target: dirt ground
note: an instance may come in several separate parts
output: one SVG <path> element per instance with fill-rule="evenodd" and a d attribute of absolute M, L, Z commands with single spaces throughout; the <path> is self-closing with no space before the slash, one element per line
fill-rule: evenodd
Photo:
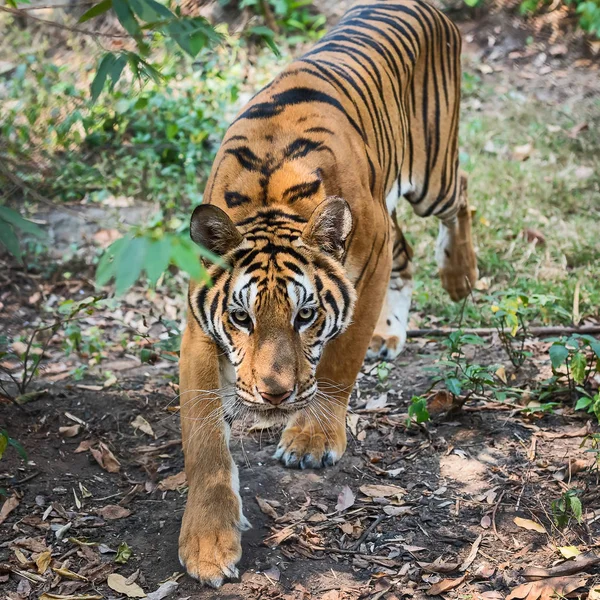
<path fill-rule="evenodd" d="M 405 425 L 410 398 L 429 390 L 432 367 L 444 351 L 438 340 L 412 339 L 385 379 L 375 363 L 366 363 L 352 395 L 347 453 L 339 464 L 324 471 L 286 469 L 272 458 L 278 439 L 278 431 L 249 432 L 237 426 L 231 449 L 239 468 L 244 511 L 254 527 L 244 534 L 240 581 L 228 582 L 218 591 L 203 588 L 183 574 L 177 558 L 177 539 L 186 496 L 177 408 L 176 364 L 161 359 L 154 365 L 140 363 L 135 330 L 144 328 L 147 314 L 180 315 L 182 299 L 155 297 L 138 290 L 129 294 L 118 308 L 95 313 L 84 324 L 101 329 L 106 359 L 78 382 L 67 376 L 78 360 L 64 357 L 60 340 L 50 344 L 44 369 L 31 388 L 41 393 L 18 409 L 0 395 L 1 424 L 28 452 L 26 464 L 9 448 L 0 464 L 0 488 L 6 488 L 9 499 L 0 513 L 0 591 L 12 600 L 40 597 L 78 600 L 123 597 L 106 585 L 108 575 L 120 573 L 142 589 L 131 593 L 159 600 L 168 590 L 173 598 L 292 599 L 420 598 L 439 593 L 449 598 L 503 599 L 513 591 L 513 598 L 551 598 L 546 578 L 536 579 L 528 568 L 552 569 L 572 545 L 580 553 L 563 595 L 600 598 L 600 573 L 596 559 L 600 542 L 600 494 L 592 457 L 581 442 L 594 428 L 583 413 L 564 407 L 551 414 L 529 414 L 484 400 L 471 401 L 460 413 L 439 417 L 425 426 Z M 571 57 L 539 47 L 533 52 L 507 29 L 494 33 L 497 22 L 480 27 L 471 21 L 462 25 L 467 44 L 467 60 L 485 60 L 482 75 L 538 97 L 567 101 L 599 90 L 597 64 L 583 52 Z M 35 319 L 39 302 L 64 297 L 83 298 L 93 292 L 85 269 L 69 280 L 45 283 L 13 266 L 4 271 L 0 296 L 0 329 L 13 336 Z M 552 502 L 573 486 L 582 492 L 583 519 L 559 530 L 553 522 Z M 547 342 L 532 343 L 533 360 L 515 379 L 515 386 L 548 376 Z M 484 364 L 509 364 L 495 340 L 472 356 Z M 129 559 L 116 552 L 124 543 L 132 550 Z M 547 77 L 539 71 L 551 64 Z M 47 572 L 50 551 L 52 572 Z"/>

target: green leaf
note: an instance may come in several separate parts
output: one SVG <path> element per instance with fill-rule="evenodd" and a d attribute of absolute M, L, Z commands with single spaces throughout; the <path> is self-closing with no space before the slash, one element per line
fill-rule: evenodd
<path fill-rule="evenodd" d="M 1 460 L 5 451 L 8 446 L 8 437 L 6 433 L 2 431 L 0 431 L 0 458 Z"/>
<path fill-rule="evenodd" d="M 578 352 L 572 357 L 570 365 L 572 374 L 574 380 L 577 384 L 581 384 L 584 382 L 585 378 L 587 364 L 587 360 L 585 354 L 581 352 Z"/>
<path fill-rule="evenodd" d="M 183 240 L 179 240 L 179 243 L 173 244 L 171 251 L 171 257 L 174 263 L 182 270 L 188 273 L 194 280 L 199 281 L 203 278 L 203 270 L 197 252 Z"/>
<path fill-rule="evenodd" d="M 151 284 L 155 285 L 159 278 L 166 270 L 170 262 L 171 252 L 171 238 L 166 236 L 161 239 L 157 240 L 151 242 L 147 250 L 145 265 L 145 270 L 149 279 Z"/>
<path fill-rule="evenodd" d="M 585 409 L 592 404 L 592 398 L 586 396 L 582 396 L 584 397 L 579 398 L 576 404 L 575 409 L 576 410 L 581 410 Z"/>
<path fill-rule="evenodd" d="M 576 520 L 580 523 L 582 519 L 582 505 L 581 501 L 578 497 L 574 495 L 569 495 L 568 499 L 572 513 Z"/>
<path fill-rule="evenodd" d="M 408 408 L 408 412 L 409 418 L 414 418 L 417 423 L 422 423 L 428 421 L 430 418 L 427 408 L 427 403 L 425 398 L 420 396 L 412 396 L 411 403 Z"/>
<path fill-rule="evenodd" d="M 563 345 L 558 343 L 554 343 L 549 349 L 549 353 L 553 369 L 557 369 L 565 364 L 567 359 L 569 355 L 569 350 Z"/>
<path fill-rule="evenodd" d="M 149 241 L 147 237 L 134 237 L 122 250 L 117 259 L 115 282 L 116 288 L 116 295 L 121 295 L 131 287 L 138 279 L 143 268 Z"/>
<path fill-rule="evenodd" d="M 82 23 L 87 21 L 100 15 L 108 11 L 112 6 L 112 0 L 103 0 L 103 1 L 93 6 L 88 10 L 79 18 L 78 23 Z"/>
<path fill-rule="evenodd" d="M 45 237 L 45 232 L 33 222 L 24 218 L 17 212 L 5 206 L 0 206 L 0 220 L 6 221 L 18 229 L 26 233 L 40 237 Z"/>
<path fill-rule="evenodd" d="M 126 236 L 116 240 L 105 250 L 96 268 L 96 285 L 100 287 L 104 286 L 115 274 L 116 270 L 116 260 L 122 250 L 131 236 Z"/>
<path fill-rule="evenodd" d="M 6 221 L 0 220 L 0 243 L 5 246 L 8 251 L 20 261 L 22 260 L 22 255 L 18 239 L 12 227 Z"/>
<path fill-rule="evenodd" d="M 93 81 L 92 82 L 90 87 L 92 103 L 95 103 L 103 90 L 106 82 L 107 77 L 116 60 L 116 56 L 112 52 L 107 52 L 101 59 Z"/>
<path fill-rule="evenodd" d="M 461 394 L 462 389 L 460 381 L 456 378 L 452 377 L 445 380 L 446 387 L 453 395 L 458 396 Z"/>
<path fill-rule="evenodd" d="M 166 19 L 175 19 L 176 17 L 166 6 L 162 5 L 154 0 L 130 0 L 131 7 L 140 19 L 146 22 L 160 21 Z"/>
<path fill-rule="evenodd" d="M 134 38 L 140 36 L 141 30 L 138 22 L 127 0 L 114 0 L 112 2 L 114 11 L 119 21 L 125 30 Z"/>
<path fill-rule="evenodd" d="M 27 461 L 27 454 L 25 450 L 22 445 L 18 441 L 14 439 L 9 437 L 8 440 L 8 444 L 15 448 L 15 449 L 21 458 L 25 461 Z"/>
<path fill-rule="evenodd" d="M 249 35 L 250 34 L 256 35 L 262 39 L 264 43 L 268 46 L 277 57 L 281 57 L 281 53 L 275 42 L 275 33 L 269 28 L 263 25 L 258 26 L 252 27 L 248 30 Z"/>
<path fill-rule="evenodd" d="M 117 57 L 116 57 L 113 63 L 110 67 L 108 71 L 108 75 L 111 79 L 110 88 L 112 90 L 121 77 L 123 70 L 126 65 L 128 61 L 126 54 L 121 54 Z"/>
<path fill-rule="evenodd" d="M 131 558 L 132 554 L 132 550 L 125 541 L 119 545 L 115 559 L 115 563 L 122 564 L 126 564 L 129 559 Z"/>

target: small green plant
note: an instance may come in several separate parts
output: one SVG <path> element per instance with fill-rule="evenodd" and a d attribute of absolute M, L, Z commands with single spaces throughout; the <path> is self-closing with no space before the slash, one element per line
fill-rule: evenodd
<path fill-rule="evenodd" d="M 486 341 L 476 334 L 465 333 L 461 329 L 453 332 L 442 342 L 446 349 L 446 356 L 436 364 L 436 369 L 438 373 L 433 379 L 434 384 L 443 383 L 447 390 L 457 397 L 464 395 L 464 402 L 473 394 L 483 394 L 488 386 L 497 387 L 497 382 L 494 376 L 495 367 L 472 363 L 465 354 L 464 345 L 484 345 Z"/>
<path fill-rule="evenodd" d="M 0 205 L 0 244 L 4 246 L 17 260 L 22 261 L 22 250 L 18 234 L 31 235 L 42 239 L 45 235 L 44 231 L 31 221 L 23 218 L 17 211 L 13 210 L 6 206 Z"/>
<path fill-rule="evenodd" d="M 596 419 L 600 424 L 600 392 L 597 392 L 594 397 L 591 397 L 587 394 L 578 399 L 575 408 L 577 410 L 587 410 L 588 413 L 595 415 Z"/>
<path fill-rule="evenodd" d="M 6 336 L 0 336 L 0 367 L 0 371 L 8 377 L 8 381 L 0 378 L 0 388 L 6 396 L 19 404 L 31 399 L 30 395 L 26 396 L 28 387 L 39 372 L 39 366 L 53 338 L 60 329 L 83 317 L 79 314 L 91 315 L 102 300 L 98 297 L 90 297 L 80 302 L 68 300 L 59 305 L 58 314 L 50 324 L 44 323 L 34 328 L 31 334 L 11 340 Z M 13 368 L 9 366 L 12 361 L 19 364 L 22 372 L 18 375 L 13 374 Z M 11 382 L 16 389 L 16 394 L 12 393 L 9 389 Z"/>
<path fill-rule="evenodd" d="M 591 402 L 579 404 L 580 408 L 587 408 L 592 407 L 592 412 L 595 406 L 589 390 L 590 377 L 594 371 L 600 372 L 600 342 L 591 336 L 582 334 L 573 334 L 567 337 L 553 338 L 549 352 L 553 376 L 546 384 L 546 389 L 539 397 L 544 398 L 554 394 L 567 393 L 570 399 L 579 398 L 589 398 Z"/>
<path fill-rule="evenodd" d="M 384 387 L 387 383 L 391 370 L 391 365 L 383 360 L 382 362 L 378 363 L 376 370 L 378 380 L 380 385 Z"/>
<path fill-rule="evenodd" d="M 520 368 L 531 353 L 525 350 L 526 341 L 530 337 L 529 330 L 530 324 L 540 317 L 547 318 L 549 305 L 553 306 L 554 311 L 560 310 L 568 317 L 568 313 L 555 305 L 556 298 L 550 295 L 534 294 L 527 294 L 521 291 L 511 290 L 491 297 L 492 322 L 498 333 L 500 341 L 507 354 L 509 359 L 515 368 Z"/>
<path fill-rule="evenodd" d="M 27 461 L 27 454 L 25 450 L 22 445 L 18 441 L 13 438 L 11 438 L 6 430 L 2 429 L 0 432 L 0 460 L 3 456 L 8 447 L 14 448 L 20 457 L 25 461 Z"/>
<path fill-rule="evenodd" d="M 554 521 L 557 527 L 561 528 L 567 526 L 571 518 L 574 518 L 580 524 L 582 520 L 582 504 L 579 497 L 580 491 L 576 489 L 570 489 L 564 493 L 561 497 L 552 502 L 552 512 Z"/>
<path fill-rule="evenodd" d="M 418 424 L 424 423 L 430 420 L 430 416 L 427 407 L 427 401 L 425 397 L 421 396 L 413 396 L 408 407 L 408 413 L 407 426 L 414 422 Z"/>

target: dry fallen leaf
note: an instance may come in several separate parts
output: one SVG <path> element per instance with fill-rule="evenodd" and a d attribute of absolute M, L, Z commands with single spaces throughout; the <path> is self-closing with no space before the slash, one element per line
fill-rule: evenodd
<path fill-rule="evenodd" d="M 132 421 L 131 426 L 154 438 L 155 436 L 154 432 L 149 422 L 140 415 L 139 415 Z"/>
<path fill-rule="evenodd" d="M 416 563 L 424 570 L 431 573 L 449 573 L 457 570 L 460 564 L 456 562 L 448 562 L 443 560 L 441 556 L 431 563 L 421 562 Z"/>
<path fill-rule="evenodd" d="M 107 579 L 107 583 L 110 588 L 119 593 L 127 596 L 131 598 L 144 598 L 146 595 L 142 588 L 137 583 L 128 583 L 128 580 L 122 575 L 115 573 L 111 573 Z"/>
<path fill-rule="evenodd" d="M 40 553 L 35 560 L 36 565 L 38 569 L 38 574 L 44 574 L 48 568 L 52 560 L 51 555 L 51 551 L 45 551 Z"/>
<path fill-rule="evenodd" d="M 444 592 L 454 589 L 463 583 L 466 577 L 466 573 L 464 575 L 458 578 L 454 579 L 444 579 L 434 585 L 428 589 L 426 593 L 429 595 L 438 595 Z"/>
<path fill-rule="evenodd" d="M 91 595 L 87 594 L 81 595 L 63 595 L 47 593 L 43 593 L 39 598 L 39 600 L 103 600 L 103 596 L 99 595 Z"/>
<path fill-rule="evenodd" d="M 20 502 L 19 498 L 15 494 L 5 501 L 0 510 L 0 524 L 2 524 L 13 510 L 18 507 Z"/>
<path fill-rule="evenodd" d="M 531 142 L 523 145 L 514 147 L 512 154 L 512 160 L 520 161 L 524 161 L 528 159 L 532 152 L 533 148 Z"/>
<path fill-rule="evenodd" d="M 355 496 L 349 486 L 344 486 L 338 496 L 337 503 L 335 509 L 338 513 L 349 508 L 354 504 L 355 500 Z"/>
<path fill-rule="evenodd" d="M 471 549 L 468 556 L 463 562 L 460 567 L 460 571 L 466 571 L 471 565 L 474 561 L 476 557 L 481 543 L 484 536 L 480 534 L 477 539 L 473 543 Z"/>
<path fill-rule="evenodd" d="M 532 520 L 526 519 L 519 517 L 515 517 L 514 522 L 517 526 L 528 530 L 535 531 L 541 533 L 547 533 L 544 527 L 540 524 Z"/>
<path fill-rule="evenodd" d="M 187 480 L 185 470 L 174 475 L 165 478 L 158 484 L 158 488 L 163 491 L 170 490 L 176 490 L 183 487 L 187 484 Z"/>
<path fill-rule="evenodd" d="M 110 473 L 115 473 L 120 471 L 120 464 L 114 455 L 104 443 L 100 442 L 98 449 L 90 448 L 90 450 L 95 459 L 101 467 Z"/>
<path fill-rule="evenodd" d="M 490 528 L 492 523 L 491 518 L 489 515 L 484 515 L 481 520 L 480 524 L 482 528 L 486 529 Z"/>
<path fill-rule="evenodd" d="M 109 520 L 115 520 L 127 517 L 132 514 L 130 510 L 119 505 L 109 504 L 96 511 L 103 518 Z"/>
<path fill-rule="evenodd" d="M 272 518 L 275 519 L 279 518 L 279 516 L 275 509 L 271 505 L 268 501 L 258 496 L 255 497 L 261 511 Z"/>
<path fill-rule="evenodd" d="M 66 568 L 53 568 L 52 570 L 57 574 L 64 578 L 71 580 L 80 581 L 87 581 L 87 578 Z"/>
<path fill-rule="evenodd" d="M 558 597 L 563 597 L 586 584 L 587 579 L 578 576 L 572 577 L 557 577 L 526 583 L 519 586 L 513 590 L 506 600 L 523 600 L 553 600 Z"/>
<path fill-rule="evenodd" d="M 359 488 L 362 493 L 367 496 L 372 497 L 388 497 L 398 495 L 402 495 L 402 496 L 406 493 L 404 489 L 400 487 L 392 485 L 368 484 L 369 485 L 364 485 Z"/>
<path fill-rule="evenodd" d="M 61 437 L 71 438 L 76 436 L 80 433 L 82 425 L 78 424 L 73 424 L 75 425 L 60 427 L 59 429 L 59 433 Z"/>
<path fill-rule="evenodd" d="M 573 560 L 568 560 L 548 569 L 541 567 L 529 567 L 523 572 L 523 576 L 528 579 L 549 578 L 553 578 L 567 576 L 583 571 L 600 563 L 600 558 L 591 551 L 584 554 L 580 554 Z"/>
<path fill-rule="evenodd" d="M 161 600 L 167 596 L 173 593 L 177 588 L 179 584 L 175 581 L 169 580 L 160 585 L 158 589 L 148 594 L 146 600 Z"/>
<path fill-rule="evenodd" d="M 558 550 L 562 556 L 566 559 L 568 559 L 573 558 L 581 554 L 577 547 L 573 546 L 565 546 L 561 547 L 558 547 Z"/>

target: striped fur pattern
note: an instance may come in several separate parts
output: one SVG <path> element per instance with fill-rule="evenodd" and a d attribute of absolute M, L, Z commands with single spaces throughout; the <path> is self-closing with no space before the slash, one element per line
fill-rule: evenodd
<path fill-rule="evenodd" d="M 220 256 L 225 266 L 211 266 L 212 287 L 192 282 L 189 294 L 190 316 L 182 344 L 180 370 L 182 432 L 189 492 L 180 538 L 180 560 L 190 575 L 215 587 L 234 574 L 241 554 L 241 530 L 245 527 L 236 469 L 228 449 L 228 424 L 242 408 L 261 416 L 287 423 L 274 457 L 291 467 L 323 467 L 337 462 L 346 450 L 346 409 L 349 395 L 366 354 L 390 361 L 401 351 L 406 335 L 412 287 L 412 252 L 396 219 L 397 203 L 403 197 L 420 217 L 437 216 L 441 225 L 435 252 L 442 284 L 454 301 L 467 296 L 477 277 L 465 180 L 458 170 L 458 124 L 460 93 L 460 37 L 457 29 L 444 15 L 421 0 L 367 0 L 358 2 L 314 48 L 288 66 L 242 109 L 224 137 L 206 187 L 203 204 L 195 210 L 191 223 L 192 239 Z"/>

